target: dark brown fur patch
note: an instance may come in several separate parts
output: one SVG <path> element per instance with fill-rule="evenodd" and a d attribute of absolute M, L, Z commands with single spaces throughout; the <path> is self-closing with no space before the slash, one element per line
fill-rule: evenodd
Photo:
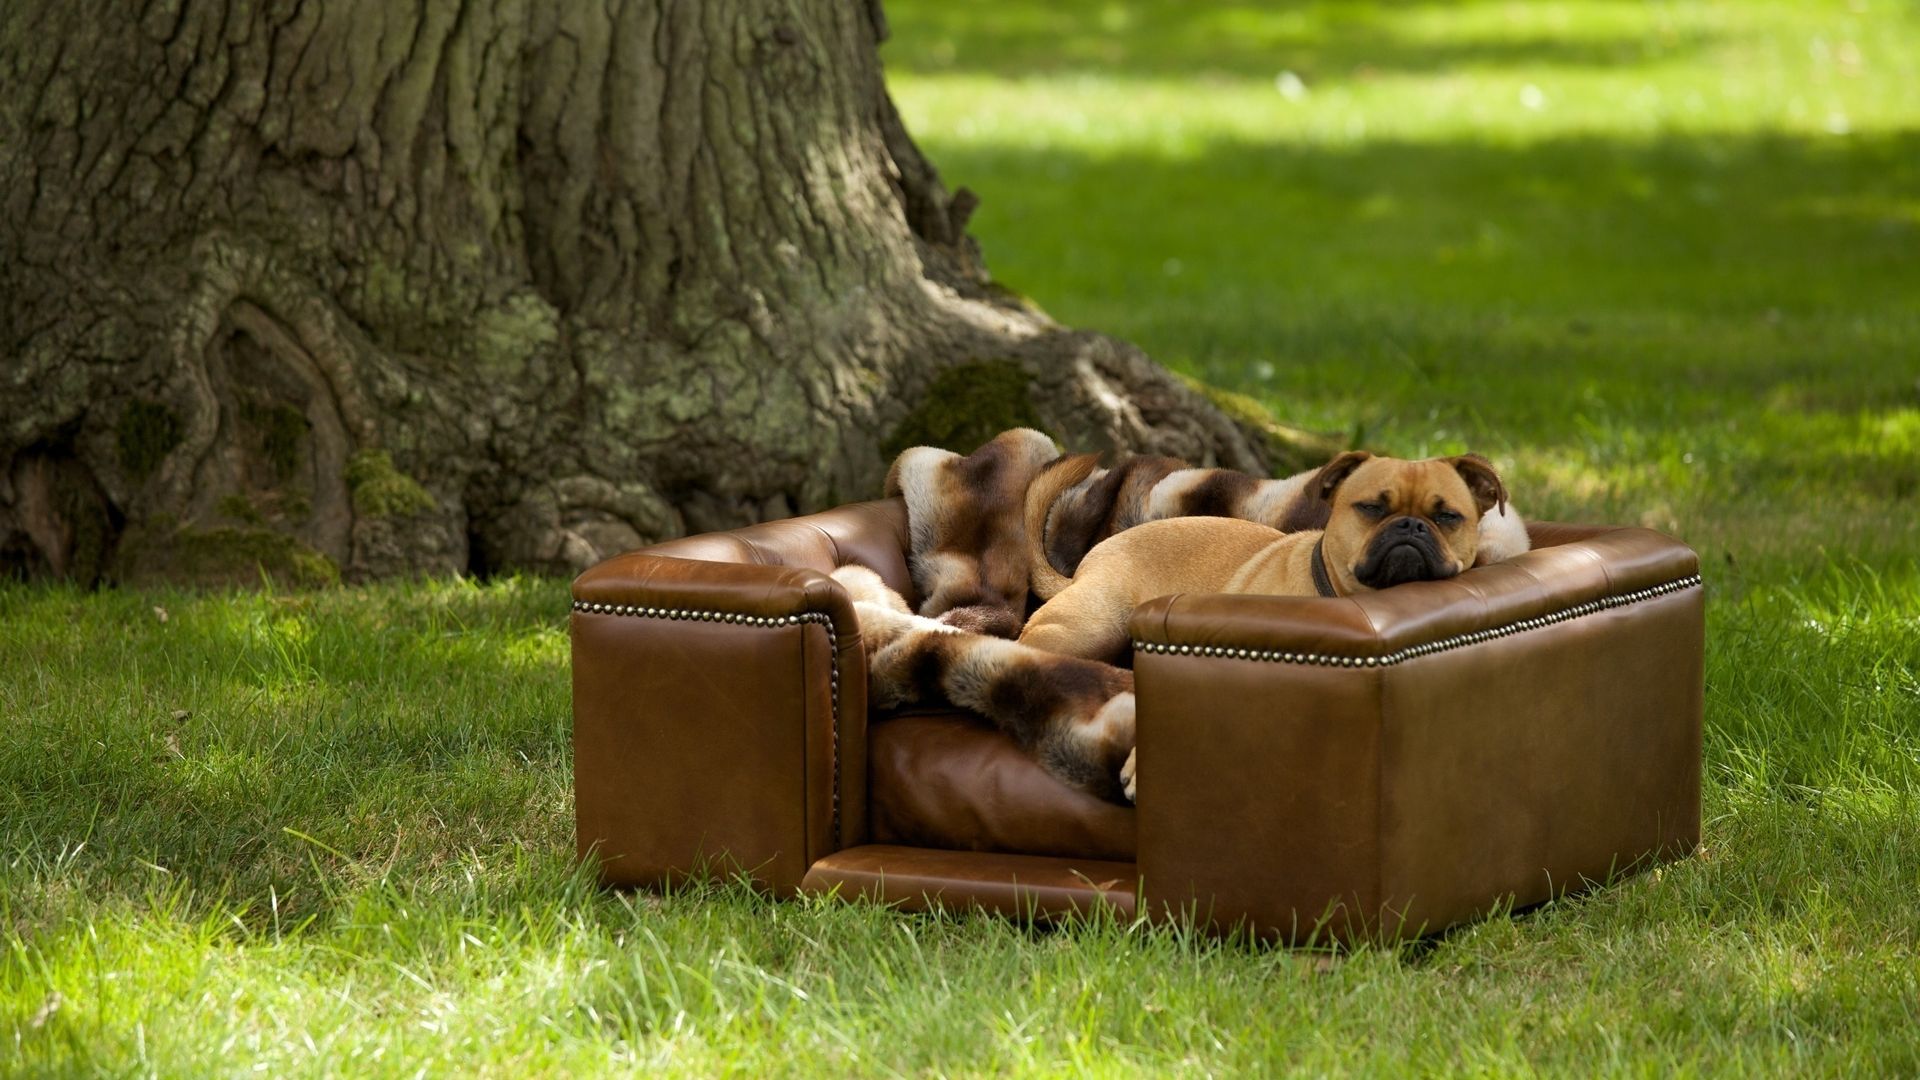
<path fill-rule="evenodd" d="M 1016 638 L 1023 623 L 1022 616 L 1000 606 L 980 604 L 954 607 L 938 616 L 938 621 L 963 631 L 995 637 Z"/>
<path fill-rule="evenodd" d="M 1331 518 L 1331 504 L 1316 497 L 1309 490 L 1304 490 L 1289 503 L 1275 528 L 1284 533 L 1324 529 Z"/>
<path fill-rule="evenodd" d="M 944 697 L 945 675 L 951 659 L 945 644 L 952 635 L 935 632 L 920 632 L 900 646 L 906 651 L 903 665 L 898 669 L 898 675 L 906 690 L 902 696 L 909 700 L 920 701 L 939 700 Z"/>
<path fill-rule="evenodd" d="M 1181 516 L 1235 517 L 1245 499 L 1256 488 L 1258 481 L 1250 475 L 1229 469 L 1214 469 L 1184 493 L 1178 502 Z"/>
<path fill-rule="evenodd" d="M 1118 776 L 1118 765 L 1110 765 L 1106 759 L 1112 755 L 1089 755 L 1079 742 L 1060 733 L 1043 740 L 1035 749 L 1037 759 L 1046 771 L 1068 785 L 1112 802 L 1126 802 Z"/>
<path fill-rule="evenodd" d="M 1168 475 L 1187 466 L 1177 459 L 1152 455 L 1131 455 L 1082 487 L 1061 498 L 1052 511 L 1045 545 L 1050 564 L 1069 577 L 1092 548 L 1111 536 L 1144 520 L 1144 506 L 1153 486 Z"/>
<path fill-rule="evenodd" d="M 1050 564 L 1062 573 L 1071 576 L 1086 553 L 1110 529 L 1116 500 L 1127 475 L 1119 469 L 1109 469 L 1092 480 L 1077 493 L 1071 493 L 1057 502 L 1048 521 L 1049 529 L 1045 547 Z"/>
<path fill-rule="evenodd" d="M 994 680 L 985 696 L 984 711 L 1024 745 L 1032 747 L 1057 714 L 1069 712 L 1092 717 L 1109 698 L 1132 689 L 1132 674 L 1095 662 L 1032 650 L 1034 658 L 1009 665 L 1006 674 Z"/>

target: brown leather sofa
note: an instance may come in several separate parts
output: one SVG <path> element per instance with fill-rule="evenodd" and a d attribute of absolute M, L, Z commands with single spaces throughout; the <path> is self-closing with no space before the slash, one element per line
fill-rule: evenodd
<path fill-rule="evenodd" d="M 1697 557 L 1688 547 L 1650 530 L 1534 524 L 1531 553 L 1442 582 L 1411 584 L 1353 599 L 1178 594 L 1141 605 L 1133 615 L 1141 793 L 1136 809 L 1109 804 L 1059 784 L 986 722 L 949 708 L 870 714 L 859 631 L 846 593 L 825 574 L 849 562 L 871 567 L 911 600 L 904 505 L 892 499 L 667 543 L 607 560 L 575 581 L 572 622 L 578 846 L 609 885 L 652 886 L 695 874 L 742 871 L 773 892 L 834 891 L 920 908 L 933 902 L 1049 916 L 1099 905 L 1284 939 L 1389 939 L 1433 932 L 1507 904 L 1525 906 L 1694 849 L 1699 835 L 1704 622 Z"/>

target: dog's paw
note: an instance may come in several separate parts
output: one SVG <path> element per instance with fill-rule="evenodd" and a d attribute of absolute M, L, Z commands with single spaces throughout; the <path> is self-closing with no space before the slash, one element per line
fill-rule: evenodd
<path fill-rule="evenodd" d="M 1137 748 L 1130 752 L 1119 773 L 1124 795 L 1130 803 L 1137 802 L 1136 795 L 1136 764 Z"/>

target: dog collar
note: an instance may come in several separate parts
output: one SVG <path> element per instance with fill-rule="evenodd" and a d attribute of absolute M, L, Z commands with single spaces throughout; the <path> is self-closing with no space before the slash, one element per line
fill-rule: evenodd
<path fill-rule="evenodd" d="M 1323 553 L 1324 538 L 1316 542 L 1311 554 L 1311 572 L 1314 584 L 1320 596 L 1324 598 L 1337 598 L 1338 594 L 1334 588 L 1326 568 Z"/>

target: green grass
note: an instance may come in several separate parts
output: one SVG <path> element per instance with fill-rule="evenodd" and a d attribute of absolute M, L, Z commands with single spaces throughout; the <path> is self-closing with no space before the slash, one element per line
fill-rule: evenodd
<path fill-rule="evenodd" d="M 221 595 L 0 590 L 0 1074 L 683 1072 L 1233 1074 L 1281 1071 L 1916 1073 L 1920 1066 L 1920 490 L 1920 9 L 1901 3 L 1398 2 L 1286 5 L 891 2 L 890 78 L 911 126 L 948 178 L 984 195 L 976 226 L 996 275 L 1066 321 L 1127 335 L 1178 368 L 1264 400 L 1284 418 L 1405 454 L 1477 448 L 1500 460 L 1524 509 L 1539 516 L 1654 523 L 1701 548 L 1709 581 L 1706 854 L 1653 875 L 1416 946 L 1326 960 L 1108 923 L 1047 932 L 986 918 L 907 916 L 849 905 L 773 904 L 731 887 L 666 897 L 602 895 L 572 871 L 564 583 L 520 580 Z"/>

